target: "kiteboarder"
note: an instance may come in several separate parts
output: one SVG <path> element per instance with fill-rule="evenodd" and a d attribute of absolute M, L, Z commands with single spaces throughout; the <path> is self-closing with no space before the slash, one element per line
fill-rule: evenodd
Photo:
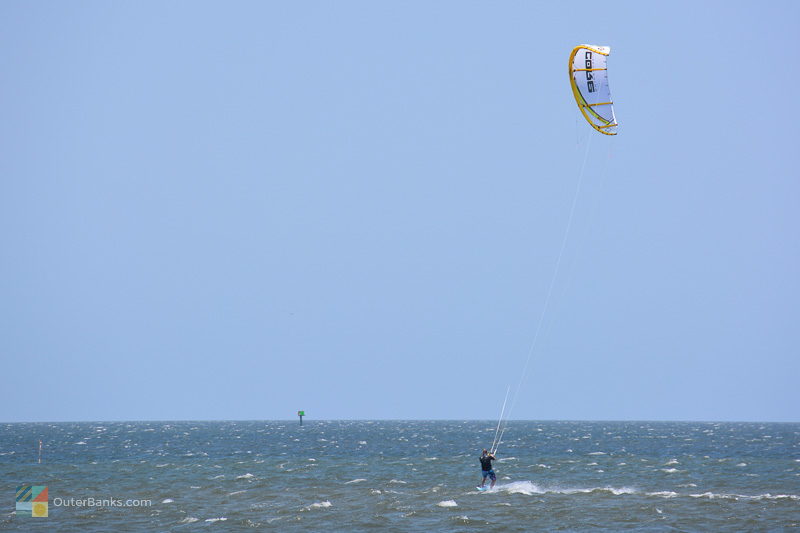
<path fill-rule="evenodd" d="M 496 480 L 496 476 L 493 470 L 492 465 L 492 461 L 496 459 L 494 455 L 490 453 L 485 449 L 483 449 L 483 452 L 479 459 L 481 464 L 482 472 L 482 481 L 480 487 L 483 487 L 488 476 L 491 480 L 490 489 L 494 487 Z"/>

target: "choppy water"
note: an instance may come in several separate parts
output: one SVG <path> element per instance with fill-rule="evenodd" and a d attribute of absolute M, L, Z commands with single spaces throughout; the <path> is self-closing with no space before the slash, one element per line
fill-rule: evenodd
<path fill-rule="evenodd" d="M 253 528 L 287 531 L 538 531 L 634 530 L 641 531 L 777 531 L 800 528 L 800 424 L 604 422 L 511 422 L 496 462 L 498 481 L 495 490 L 481 494 L 474 488 L 480 480 L 478 454 L 493 441 L 493 422 L 467 421 L 307 421 L 301 428 L 297 422 L 142 422 L 33 424 L 0 424 L 0 491 L 6 492 L 0 512 L 0 529 L 23 531 L 231 531 Z M 49 517 L 43 518 L 15 516 L 15 488 L 22 483 L 49 487 Z M 64 502 L 89 499 L 150 500 L 153 505 L 134 507 L 78 507 Z M 37 464 L 39 438 L 44 443 L 42 464 Z"/>

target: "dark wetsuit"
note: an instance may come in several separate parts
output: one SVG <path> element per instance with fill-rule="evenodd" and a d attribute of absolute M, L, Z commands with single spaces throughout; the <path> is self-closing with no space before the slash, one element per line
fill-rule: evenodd
<path fill-rule="evenodd" d="M 492 465 L 492 461 L 496 459 L 488 455 L 482 455 L 479 460 L 480 460 L 482 470 L 482 474 L 484 478 L 489 477 L 493 482 L 496 478 L 494 471 L 493 473 Z"/>

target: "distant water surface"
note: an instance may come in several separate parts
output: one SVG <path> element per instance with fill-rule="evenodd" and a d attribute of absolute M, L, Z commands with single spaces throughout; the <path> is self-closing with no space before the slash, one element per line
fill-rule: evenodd
<path fill-rule="evenodd" d="M 482 494 L 474 489 L 480 481 L 479 451 L 492 443 L 496 424 L 489 421 L 306 421 L 302 427 L 295 421 L 0 424 L 0 490 L 6 493 L 0 512 L 0 530 L 79 532 L 124 531 L 233 531 L 251 528 L 281 531 L 672 531 L 778 531 L 800 528 L 800 424 L 754 423 L 576 422 L 511 421 L 498 454 L 496 489 Z M 48 518 L 16 516 L 15 489 L 22 484 L 48 486 Z M 81 506 L 64 504 L 91 499 L 140 504 L 135 506 Z M 39 438 L 43 441 L 42 464 L 37 464 Z"/>

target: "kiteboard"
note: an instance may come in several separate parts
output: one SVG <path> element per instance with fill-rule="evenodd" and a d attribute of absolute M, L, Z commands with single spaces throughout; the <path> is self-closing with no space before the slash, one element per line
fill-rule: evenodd
<path fill-rule="evenodd" d="M 486 486 L 479 486 L 475 488 L 478 489 L 476 490 L 483 492 L 490 490 L 490 487 Z"/>

